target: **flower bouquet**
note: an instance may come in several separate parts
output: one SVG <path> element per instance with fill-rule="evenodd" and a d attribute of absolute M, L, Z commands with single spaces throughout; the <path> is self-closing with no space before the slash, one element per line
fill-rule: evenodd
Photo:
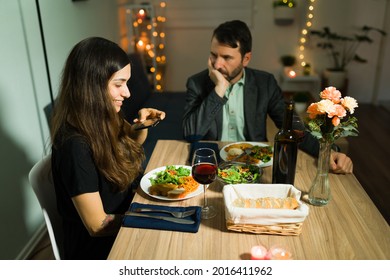
<path fill-rule="evenodd" d="M 317 173 L 310 189 L 308 199 L 310 204 L 318 206 L 326 205 L 330 199 L 330 190 L 328 176 L 331 148 L 335 140 L 341 137 L 354 136 L 358 136 L 357 123 L 357 119 L 351 116 L 354 112 L 358 104 L 354 98 L 346 96 L 342 97 L 341 92 L 332 86 L 324 89 L 320 94 L 321 101 L 310 104 L 307 110 L 308 115 L 307 122 L 307 126 L 312 135 L 318 139 L 320 143 L 320 148 L 318 162 Z"/>
<path fill-rule="evenodd" d="M 355 109 L 358 105 L 357 101 L 353 98 L 348 96 L 342 97 L 341 92 L 334 87 L 328 87 L 319 94 L 321 99 L 319 102 L 313 103 L 308 107 L 307 111 L 309 119 L 307 123 L 309 129 L 312 135 L 321 141 L 321 140 L 335 142 L 333 141 L 341 137 L 354 136 L 358 136 L 357 123 L 357 118 L 349 116 L 354 113 Z"/>

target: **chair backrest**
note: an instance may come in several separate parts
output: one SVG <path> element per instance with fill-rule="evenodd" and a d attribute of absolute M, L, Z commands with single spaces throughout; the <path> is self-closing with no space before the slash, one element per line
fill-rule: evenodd
<path fill-rule="evenodd" d="M 29 174 L 29 181 L 40 204 L 48 231 L 54 255 L 57 260 L 63 258 L 63 239 L 62 218 L 58 212 L 55 192 L 51 169 L 51 155 L 49 154 L 44 157 L 34 165 Z"/>

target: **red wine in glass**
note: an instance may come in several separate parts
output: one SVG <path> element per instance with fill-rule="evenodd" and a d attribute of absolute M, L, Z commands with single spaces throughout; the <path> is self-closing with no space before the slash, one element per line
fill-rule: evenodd
<path fill-rule="evenodd" d="M 217 171 L 217 167 L 215 164 L 205 163 L 201 163 L 194 165 L 192 168 L 192 175 L 193 177 L 198 183 L 203 184 L 209 184 L 213 182 L 216 178 Z"/>
<path fill-rule="evenodd" d="M 216 179 L 217 171 L 218 167 L 217 166 L 216 154 L 215 154 L 214 150 L 207 148 L 200 148 L 195 151 L 192 162 L 192 175 L 195 181 L 203 185 L 204 193 L 204 201 L 202 209 L 201 214 L 202 219 L 207 219 L 212 218 L 216 216 L 216 210 L 212 205 L 208 205 L 207 200 L 206 192 L 208 184 L 212 183 Z"/>

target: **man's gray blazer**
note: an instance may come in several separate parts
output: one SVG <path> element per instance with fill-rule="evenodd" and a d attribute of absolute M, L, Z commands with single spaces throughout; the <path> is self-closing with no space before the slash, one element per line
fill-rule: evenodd
<path fill-rule="evenodd" d="M 284 116 L 285 101 L 281 90 L 272 74 L 262 71 L 249 68 L 245 68 L 244 105 L 244 112 L 245 124 L 244 135 L 247 141 L 254 141 L 261 142 L 274 140 L 266 138 L 266 120 L 267 116 L 271 117 L 277 128 L 281 128 Z M 207 69 L 201 72 L 192 76 L 187 80 L 186 103 L 184 110 L 183 121 L 183 130 L 184 138 L 190 142 L 195 142 L 201 140 L 220 140 L 222 133 L 222 107 L 227 101 L 226 97 L 222 98 L 218 96 L 214 89 L 215 85 L 209 77 Z M 305 138 L 299 147 L 312 155 L 317 156 L 319 147 L 318 141 L 307 132 Z"/>

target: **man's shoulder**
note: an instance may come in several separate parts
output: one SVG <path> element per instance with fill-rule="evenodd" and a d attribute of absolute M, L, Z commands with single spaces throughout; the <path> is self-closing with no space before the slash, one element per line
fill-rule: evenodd
<path fill-rule="evenodd" d="M 273 74 L 265 71 L 251 68 L 246 68 L 245 71 L 246 78 L 246 82 L 250 84 L 254 83 L 255 84 L 276 84 L 277 82 Z"/>
<path fill-rule="evenodd" d="M 197 80 L 204 79 L 209 76 L 208 73 L 208 69 L 204 69 L 206 70 L 202 70 L 202 71 L 192 75 L 187 79 L 191 80 L 189 79 L 193 80 Z"/>
<path fill-rule="evenodd" d="M 248 75 L 258 77 L 263 77 L 265 78 L 274 77 L 274 75 L 272 73 L 262 70 L 246 67 L 245 70 L 246 75 Z"/>

